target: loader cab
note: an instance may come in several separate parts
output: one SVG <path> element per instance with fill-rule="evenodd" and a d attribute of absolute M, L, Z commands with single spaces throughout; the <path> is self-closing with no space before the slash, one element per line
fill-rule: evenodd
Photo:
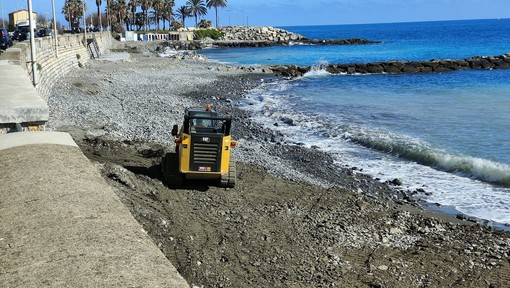
<path fill-rule="evenodd" d="M 220 134 L 224 136 L 229 136 L 231 127 L 231 119 L 226 117 L 221 117 L 217 112 L 213 111 L 207 111 L 196 109 L 187 109 L 186 112 L 184 121 L 180 133 L 179 130 L 178 125 L 174 125 L 172 132 L 172 136 L 177 136 L 182 133 L 190 135 L 199 133 L 200 134 L 206 133 L 207 134 Z"/>
<path fill-rule="evenodd" d="M 183 125 L 179 129 L 178 125 L 173 125 L 172 134 L 175 138 L 179 172 L 183 174 L 185 179 L 216 179 L 220 180 L 222 186 L 233 187 L 235 180 L 235 164 L 231 154 L 231 149 L 236 147 L 237 141 L 232 140 L 230 135 L 231 125 L 231 117 L 223 117 L 217 112 L 207 108 L 188 108 L 185 112 Z"/>

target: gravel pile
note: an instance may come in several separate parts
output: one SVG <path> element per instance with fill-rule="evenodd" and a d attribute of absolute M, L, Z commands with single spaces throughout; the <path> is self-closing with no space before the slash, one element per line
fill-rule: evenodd
<path fill-rule="evenodd" d="M 238 69 L 230 68 L 221 65 L 207 64 L 207 69 L 203 69 L 204 63 L 192 60 L 184 60 L 149 57 L 142 57 L 129 60 L 133 65 L 129 63 L 103 62 L 98 61 L 90 63 L 86 68 L 73 71 L 65 78 L 57 82 L 48 103 L 50 110 L 50 120 L 47 124 L 48 129 L 56 129 L 66 126 L 75 126 L 84 128 L 90 132 L 128 140 L 140 140 L 167 143 L 173 142 L 170 132 L 174 124 L 180 124 L 183 118 L 184 108 L 193 107 L 198 104 L 184 96 L 183 93 L 192 92 L 199 86 L 212 84 L 218 75 L 240 75 Z M 118 65 L 123 65 L 119 70 Z"/>

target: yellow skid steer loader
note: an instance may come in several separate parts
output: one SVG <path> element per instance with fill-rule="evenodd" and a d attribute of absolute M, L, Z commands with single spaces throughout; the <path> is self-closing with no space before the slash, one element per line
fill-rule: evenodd
<path fill-rule="evenodd" d="M 172 134 L 175 138 L 176 148 L 176 153 L 167 153 L 162 161 L 163 176 L 168 185 L 175 186 L 182 185 L 183 181 L 190 179 L 217 180 L 222 187 L 234 187 L 236 180 L 236 171 L 235 162 L 231 153 L 231 149 L 236 147 L 237 141 L 232 140 L 230 132 L 231 126 L 231 117 L 222 117 L 216 112 L 211 110 L 211 106 L 207 105 L 205 110 L 203 109 L 190 108 L 186 109 L 183 124 L 179 130 L 178 124 L 173 126 Z"/>

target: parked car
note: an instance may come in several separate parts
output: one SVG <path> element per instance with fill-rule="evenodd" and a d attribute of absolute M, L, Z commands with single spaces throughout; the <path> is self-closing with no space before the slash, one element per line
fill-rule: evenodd
<path fill-rule="evenodd" d="M 10 37 L 6 28 L 0 28 L 0 49 L 2 49 L 4 50 L 12 46 L 13 44 L 12 40 Z"/>
<path fill-rule="evenodd" d="M 13 32 L 13 40 L 20 41 L 24 41 L 28 39 L 30 31 L 29 27 L 22 26 Z"/>
<path fill-rule="evenodd" d="M 72 28 L 71 30 L 67 29 L 62 32 L 65 34 L 73 34 L 84 33 L 84 29 L 82 28 Z"/>
<path fill-rule="evenodd" d="M 20 39 L 21 35 L 20 36 L 21 32 L 19 29 L 17 29 L 13 32 L 12 39 L 12 40 L 21 41 Z"/>
<path fill-rule="evenodd" d="M 53 32 L 50 28 L 42 28 L 37 32 L 36 36 L 39 37 L 41 37 L 52 36 Z"/>

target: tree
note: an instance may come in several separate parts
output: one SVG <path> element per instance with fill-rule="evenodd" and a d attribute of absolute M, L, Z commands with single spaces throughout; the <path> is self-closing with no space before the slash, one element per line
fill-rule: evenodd
<path fill-rule="evenodd" d="M 165 29 L 165 21 L 168 21 L 169 23 L 169 28 L 170 30 L 171 22 L 173 19 L 173 14 L 174 16 L 173 10 L 173 6 L 174 8 L 175 4 L 174 0 L 164 0 L 163 10 L 162 13 L 163 25 L 164 25 L 163 29 Z"/>
<path fill-rule="evenodd" d="M 84 10 L 84 3 L 82 0 L 66 0 L 62 9 L 62 14 L 64 14 L 65 19 L 69 22 L 70 26 L 71 29 L 78 28 L 79 26 L 79 20 L 83 15 L 83 13 L 86 8 L 86 6 Z"/>
<path fill-rule="evenodd" d="M 185 19 L 191 16 L 191 11 L 190 13 L 189 7 L 185 6 L 180 6 L 177 10 L 176 16 L 177 15 L 181 20 L 182 24 L 184 28 L 186 27 L 185 23 Z"/>
<path fill-rule="evenodd" d="M 171 29 L 176 30 L 177 30 L 183 27 L 182 23 L 178 21 L 174 20 L 173 20 L 170 25 L 171 25 Z"/>
<path fill-rule="evenodd" d="M 145 24 L 145 17 L 143 13 L 144 12 L 137 12 L 135 15 L 135 20 L 134 24 L 137 26 L 137 30 L 141 30 L 142 28 Z"/>
<path fill-rule="evenodd" d="M 161 18 L 163 18 L 164 10 L 164 4 L 165 4 L 163 0 L 152 0 L 152 5 L 154 16 L 154 22 L 156 25 L 156 30 L 159 30 L 159 23 Z"/>
<path fill-rule="evenodd" d="M 98 27 L 101 26 L 97 23 L 99 23 L 99 18 L 97 14 L 95 13 L 93 13 L 86 16 L 86 21 L 84 22 L 89 23 L 94 23 L 92 24 L 96 27 Z"/>
<path fill-rule="evenodd" d="M 101 25 L 102 23 L 101 18 L 101 14 L 100 7 L 102 4 L 102 0 L 96 0 L 97 12 L 97 20 L 98 20 L 95 25 L 96 27 L 103 26 Z"/>
<path fill-rule="evenodd" d="M 130 10 L 130 17 L 132 21 L 131 20 L 131 25 L 134 26 L 136 23 L 136 12 L 139 2 L 138 0 L 129 0 L 129 2 L 128 6 Z M 130 27 L 132 28 L 127 30 L 132 30 L 133 27 Z"/>
<path fill-rule="evenodd" d="M 60 33 L 64 32 L 62 31 L 62 27 L 61 23 L 57 20 L 55 24 L 56 24 L 57 30 Z M 50 21 L 50 23 L 53 23 L 54 19 L 53 21 L 53 17 Z M 53 24 L 51 24 L 52 30 L 53 28 Z"/>
<path fill-rule="evenodd" d="M 203 29 L 207 29 L 211 27 L 212 25 L 212 21 L 204 19 L 200 19 L 202 20 L 198 23 L 198 27 Z"/>
<path fill-rule="evenodd" d="M 49 26 L 48 25 L 48 21 L 44 15 L 40 14 L 41 15 L 37 15 L 36 23 L 40 26 L 45 27 Z"/>
<path fill-rule="evenodd" d="M 216 28 L 219 28 L 219 20 L 218 11 L 218 7 L 222 7 L 223 8 L 227 7 L 227 0 L 207 0 L 207 7 L 209 8 L 213 7 L 215 8 L 216 20 Z"/>
<path fill-rule="evenodd" d="M 124 0 L 109 0 L 108 3 L 108 9 L 114 12 L 110 14 L 111 27 L 113 31 L 118 32 L 118 33 L 123 32 L 123 26 L 128 14 L 128 7 Z"/>
<path fill-rule="evenodd" d="M 148 23 L 149 19 L 148 14 L 148 10 L 151 6 L 152 1 L 150 0 L 140 0 L 139 3 L 141 7 L 143 15 L 144 15 L 144 22 L 145 29 L 143 30 L 147 31 L 148 29 Z"/>
<path fill-rule="evenodd" d="M 193 15 L 195 19 L 195 27 L 198 27 L 198 16 L 202 16 L 207 14 L 207 9 L 204 0 L 188 0 L 187 5 L 190 11 L 191 15 Z"/>

